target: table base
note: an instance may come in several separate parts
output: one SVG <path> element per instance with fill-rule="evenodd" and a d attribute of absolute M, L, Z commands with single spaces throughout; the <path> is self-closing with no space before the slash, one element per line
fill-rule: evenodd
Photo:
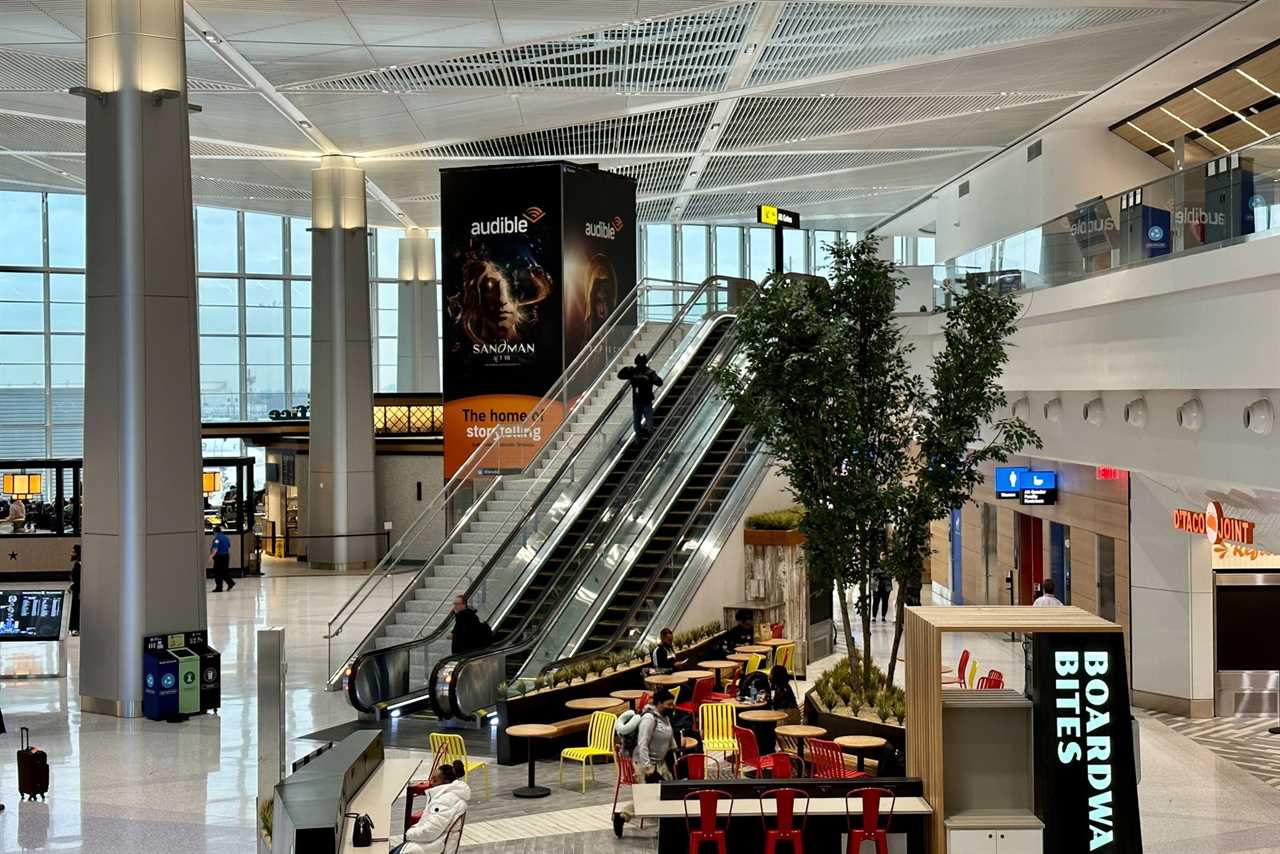
<path fill-rule="evenodd" d="M 515 789 L 512 793 L 515 797 L 528 799 L 537 798 L 541 798 L 549 796 L 552 792 L 548 787 L 536 786 L 528 786 Z"/>

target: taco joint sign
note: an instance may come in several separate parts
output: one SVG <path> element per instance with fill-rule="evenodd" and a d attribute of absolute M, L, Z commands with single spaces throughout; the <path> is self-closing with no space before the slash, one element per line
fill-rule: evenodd
<path fill-rule="evenodd" d="M 1226 541 L 1248 545 L 1253 544 L 1255 523 L 1242 519 L 1226 516 L 1219 502 L 1210 500 L 1204 513 L 1185 509 L 1174 509 L 1173 514 L 1173 528 L 1193 534 L 1203 534 L 1215 545 Z"/>

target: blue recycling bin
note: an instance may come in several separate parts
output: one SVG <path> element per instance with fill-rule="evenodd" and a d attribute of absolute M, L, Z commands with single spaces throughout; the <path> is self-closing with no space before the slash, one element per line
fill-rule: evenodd
<path fill-rule="evenodd" d="M 163 721 L 171 719 L 179 714 L 179 659 L 166 649 L 149 649 L 144 651 L 143 698 L 143 706 L 144 716 L 150 719 Z"/>

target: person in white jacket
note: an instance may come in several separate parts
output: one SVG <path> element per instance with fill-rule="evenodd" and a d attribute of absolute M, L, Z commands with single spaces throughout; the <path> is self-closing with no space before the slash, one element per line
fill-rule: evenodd
<path fill-rule="evenodd" d="M 425 793 L 426 802 L 421 818 L 414 826 L 407 829 L 401 844 L 393 848 L 391 854 L 441 854 L 445 851 L 446 835 L 455 820 L 467 811 L 471 791 L 464 778 L 464 769 L 461 761 L 456 761 L 450 765 L 440 765 L 432 775 L 432 785 Z"/>

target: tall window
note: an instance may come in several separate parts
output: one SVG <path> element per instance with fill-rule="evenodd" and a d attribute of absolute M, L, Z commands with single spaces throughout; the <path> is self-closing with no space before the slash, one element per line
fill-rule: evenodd
<path fill-rule="evenodd" d="M 739 277 L 744 275 L 742 253 L 742 230 L 737 227 L 717 226 L 715 230 L 715 274 L 724 276 Z"/>
<path fill-rule="evenodd" d="M 748 268 L 747 275 L 752 279 L 760 281 L 774 269 L 774 234 L 772 229 L 762 228 L 749 228 L 748 233 Z"/>
<path fill-rule="evenodd" d="M 682 281 L 700 283 L 708 276 L 708 227 L 703 225 L 682 225 L 680 229 L 681 251 L 681 273 L 679 277 Z"/>
<path fill-rule="evenodd" d="M 920 237 L 916 239 L 916 263 L 923 265 L 932 265 L 936 263 L 935 256 L 935 238 L 929 237 Z"/>
<path fill-rule="evenodd" d="M 645 247 L 644 258 L 645 274 L 648 278 L 668 280 L 674 279 L 674 260 L 673 227 L 668 224 L 650 224 L 645 227 Z"/>
<path fill-rule="evenodd" d="M 783 231 L 784 272 L 808 273 L 808 261 L 806 243 L 807 232 L 801 229 L 791 229 Z"/>
<path fill-rule="evenodd" d="M 839 238 L 839 233 L 835 231 L 815 231 L 813 235 L 814 247 L 814 274 L 825 276 L 831 274 L 831 253 L 830 246 L 836 243 Z"/>

